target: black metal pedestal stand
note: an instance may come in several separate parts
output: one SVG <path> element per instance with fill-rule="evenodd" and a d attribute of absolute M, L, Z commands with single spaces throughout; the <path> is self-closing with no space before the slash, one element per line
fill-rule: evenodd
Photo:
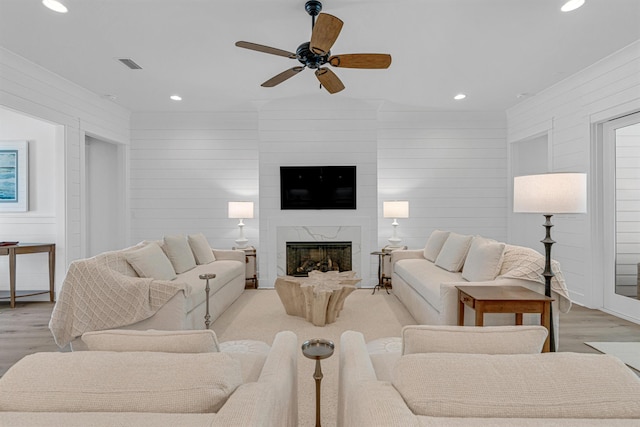
<path fill-rule="evenodd" d="M 551 237 L 551 228 L 553 225 L 551 221 L 552 214 L 545 214 L 546 221 L 543 225 L 546 230 L 546 234 L 544 240 L 540 241 L 545 245 L 545 268 L 543 274 L 545 281 L 545 294 L 547 297 L 551 297 L 551 280 L 554 275 L 551 268 L 551 247 L 555 242 Z M 549 337 L 550 349 L 551 353 L 556 351 L 553 315 L 553 308 L 551 304 L 549 308 L 550 312 Z"/>

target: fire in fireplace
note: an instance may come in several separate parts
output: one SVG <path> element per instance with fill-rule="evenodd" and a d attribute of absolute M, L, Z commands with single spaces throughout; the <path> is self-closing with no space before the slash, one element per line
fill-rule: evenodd
<path fill-rule="evenodd" d="M 332 271 L 350 271 L 352 268 L 352 242 L 286 242 L 286 274 L 292 276 L 308 276 L 308 273 L 315 270 L 323 272 Z"/>

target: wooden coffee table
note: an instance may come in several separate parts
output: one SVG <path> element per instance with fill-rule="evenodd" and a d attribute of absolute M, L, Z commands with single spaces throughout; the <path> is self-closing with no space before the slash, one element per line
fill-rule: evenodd
<path fill-rule="evenodd" d="M 457 286 L 459 299 L 458 326 L 464 326 L 464 305 L 468 306 L 475 310 L 475 326 L 484 326 L 484 313 L 515 313 L 515 325 L 522 325 L 523 313 L 540 313 L 540 324 L 550 330 L 550 304 L 554 299 L 520 286 Z M 549 352 L 550 348 L 549 335 L 543 347 L 543 352 Z"/>

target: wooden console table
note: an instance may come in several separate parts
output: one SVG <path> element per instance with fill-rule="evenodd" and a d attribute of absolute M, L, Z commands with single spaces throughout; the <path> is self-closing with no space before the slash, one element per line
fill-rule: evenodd
<path fill-rule="evenodd" d="M 475 310 L 475 326 L 483 326 L 484 313 L 515 313 L 515 325 L 522 325 L 523 313 L 540 313 L 540 324 L 550 331 L 550 304 L 554 299 L 520 286 L 457 286 L 459 299 L 458 326 L 464 326 L 464 311 L 465 304 Z M 551 347 L 548 335 L 543 347 L 543 352 L 549 352 Z"/>
<path fill-rule="evenodd" d="M 15 308 L 15 301 L 17 298 L 50 293 L 50 302 L 54 302 L 55 264 L 55 244 L 47 243 L 19 243 L 15 245 L 0 246 L 0 256 L 9 256 L 10 293 L 9 297 L 0 297 L 0 299 L 5 299 L 10 298 L 10 304 L 11 308 Z M 27 294 L 16 295 L 16 255 L 38 253 L 42 253 L 47 251 L 49 255 L 49 290 L 32 292 Z"/>

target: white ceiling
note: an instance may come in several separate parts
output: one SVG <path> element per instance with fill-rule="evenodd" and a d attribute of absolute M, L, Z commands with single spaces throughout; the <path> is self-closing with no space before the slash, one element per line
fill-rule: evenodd
<path fill-rule="evenodd" d="M 307 70 L 274 88 L 262 88 L 259 84 L 276 74 L 297 65 L 298 61 L 234 47 L 236 41 L 243 40 L 292 51 L 310 38 L 311 18 L 304 10 L 304 0 L 66 0 L 70 13 L 60 15 L 43 7 L 40 0 L 0 0 L 0 45 L 100 95 L 115 94 L 115 102 L 133 111 L 203 111 L 233 108 L 237 105 L 317 93 L 320 89 L 312 70 Z M 342 31 L 331 53 L 388 52 L 394 58 L 389 70 L 333 69 L 347 88 L 338 94 L 325 96 L 380 100 L 440 110 L 503 111 L 524 99 L 516 96 L 525 92 L 530 96 L 640 39 L 640 0 L 588 0 L 582 8 L 570 13 L 560 13 L 561 0 L 325 0 L 322 10 L 345 21 Z M 131 71 L 113 58 L 133 58 L 144 70 Z M 463 102 L 451 99 L 460 91 L 469 95 Z M 180 103 L 168 99 L 174 92 L 184 97 Z"/>

